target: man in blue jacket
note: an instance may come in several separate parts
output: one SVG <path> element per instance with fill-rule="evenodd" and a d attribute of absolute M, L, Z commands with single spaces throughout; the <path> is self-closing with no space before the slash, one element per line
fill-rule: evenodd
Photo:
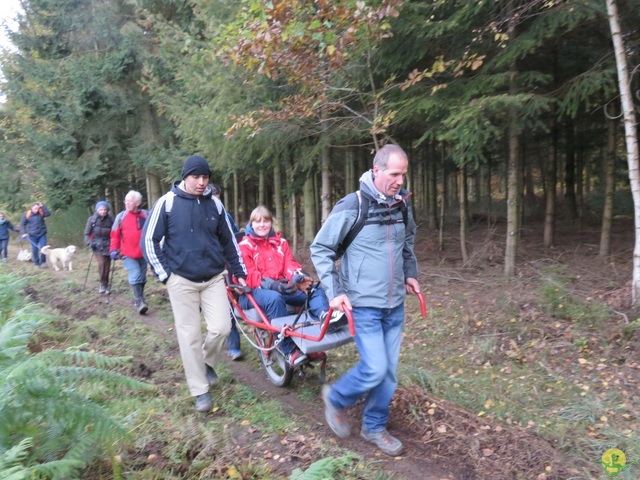
<path fill-rule="evenodd" d="M 35 202 L 23 216 L 21 220 L 20 227 L 22 238 L 27 238 L 31 244 L 32 248 L 32 258 L 36 267 L 46 268 L 46 256 L 40 253 L 41 249 L 48 244 L 46 236 L 47 231 L 46 224 L 44 219 L 52 214 L 41 202 Z"/>
<path fill-rule="evenodd" d="M 358 363 L 332 385 L 325 385 L 322 390 L 326 421 L 337 436 L 344 438 L 350 435 L 350 429 L 344 409 L 365 397 L 362 419 L 361 437 L 375 444 L 385 453 L 392 456 L 401 455 L 403 444 L 386 430 L 390 403 L 397 384 L 396 375 L 404 321 L 404 301 L 407 293 L 415 294 L 419 292 L 417 262 L 413 249 L 416 227 L 411 210 L 406 200 L 410 194 L 402 186 L 408 167 L 408 157 L 400 147 L 390 144 L 380 148 L 373 161 L 373 168 L 361 176 L 360 191 L 349 194 L 336 204 L 311 245 L 311 257 L 319 277 L 327 292 L 331 308 L 342 311 L 347 308 L 352 311 L 356 332 L 355 342 L 360 356 Z M 368 207 L 365 224 L 345 250 L 338 271 L 336 264 L 344 247 L 343 242 L 361 213 L 360 208 L 366 198 Z"/>
<path fill-rule="evenodd" d="M 209 183 L 211 171 L 205 159 L 199 156 L 190 156 L 185 160 L 182 172 L 183 181 L 177 181 L 171 190 L 156 202 L 145 224 L 140 243 L 143 255 L 160 281 L 166 284 L 172 308 L 178 342 L 188 385 L 191 396 L 195 397 L 195 409 L 200 412 L 208 412 L 212 407 L 209 386 L 217 383 L 218 379 L 215 369 L 229 334 L 231 323 L 224 276 L 227 265 L 240 284 L 245 285 L 246 269 L 223 205 L 213 194 Z M 203 342 L 200 312 L 204 316 L 207 332 Z"/>

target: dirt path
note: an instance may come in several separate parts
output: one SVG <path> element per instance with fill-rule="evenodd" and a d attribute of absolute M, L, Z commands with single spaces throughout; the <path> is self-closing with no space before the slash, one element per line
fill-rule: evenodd
<path fill-rule="evenodd" d="M 290 414 L 294 416 L 302 423 L 312 426 L 317 435 L 341 448 L 347 449 L 362 456 L 368 461 L 377 463 L 387 474 L 391 474 L 399 480 L 469 480 L 478 478 L 471 473 L 474 469 L 462 464 L 451 465 L 451 460 L 443 457 L 434 457 L 429 447 L 414 439 L 411 431 L 405 430 L 398 423 L 391 423 L 390 428 L 405 445 L 405 453 L 401 457 L 393 458 L 383 454 L 375 447 L 361 440 L 358 435 L 360 410 L 356 407 L 349 410 L 353 432 L 348 439 L 338 439 L 325 424 L 323 407 L 320 398 L 317 403 L 310 405 L 308 401 L 301 401 L 296 394 L 296 378 L 288 388 L 279 388 L 269 382 L 264 372 L 247 361 L 230 361 L 225 358 L 226 363 L 237 381 L 249 387 L 257 397 L 265 397 L 278 400 Z M 176 349 L 175 335 L 168 329 L 166 321 L 160 318 L 150 309 L 149 313 L 136 317 L 161 335 L 172 337 Z M 110 297 L 110 303 L 123 308 L 130 307 L 129 292 L 118 292 Z M 258 354 L 244 341 L 243 351 L 247 357 Z"/>

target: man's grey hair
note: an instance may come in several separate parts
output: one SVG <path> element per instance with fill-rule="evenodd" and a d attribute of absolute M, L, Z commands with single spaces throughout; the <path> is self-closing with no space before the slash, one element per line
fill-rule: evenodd
<path fill-rule="evenodd" d="M 393 155 L 398 155 L 403 157 L 408 158 L 406 154 L 402 148 L 397 145 L 393 144 L 386 144 L 379 150 L 374 157 L 373 162 L 373 167 L 377 166 L 378 168 L 382 170 L 386 169 L 389 159 Z"/>
<path fill-rule="evenodd" d="M 132 190 L 131 190 L 126 194 L 125 199 L 128 197 L 132 197 L 139 205 L 142 201 L 142 195 L 140 192 Z"/>

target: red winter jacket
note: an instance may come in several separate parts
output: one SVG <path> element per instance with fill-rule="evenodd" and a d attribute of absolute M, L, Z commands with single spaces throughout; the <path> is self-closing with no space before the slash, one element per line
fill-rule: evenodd
<path fill-rule="evenodd" d="M 133 212 L 125 211 L 119 213 L 114 221 L 111 233 L 110 251 L 119 251 L 120 255 L 140 260 L 143 256 L 140 246 L 140 240 L 145 222 L 148 215 L 146 210 L 140 210 Z"/>
<path fill-rule="evenodd" d="M 248 228 L 246 234 L 239 246 L 247 271 L 246 283 L 252 289 L 260 287 L 262 278 L 269 278 L 277 280 L 284 279 L 290 280 L 297 269 L 301 269 L 301 265 L 294 259 L 287 240 L 282 238 L 280 233 L 276 233 L 272 230 L 268 238 L 265 239 L 257 236 Z"/>

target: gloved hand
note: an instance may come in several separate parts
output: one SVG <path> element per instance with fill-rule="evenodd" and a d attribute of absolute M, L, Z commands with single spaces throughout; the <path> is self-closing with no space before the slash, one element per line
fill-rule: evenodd
<path fill-rule="evenodd" d="M 312 279 L 310 275 L 302 271 L 296 271 L 293 276 L 291 280 L 292 283 L 297 284 L 310 281 Z"/>
<path fill-rule="evenodd" d="M 89 244 L 89 246 L 92 251 L 96 251 L 97 249 L 97 245 L 93 242 Z"/>
<path fill-rule="evenodd" d="M 296 293 L 297 289 L 298 289 L 295 283 L 290 282 L 285 279 L 283 279 L 278 282 L 279 286 L 278 290 L 281 294 L 290 295 Z"/>
<path fill-rule="evenodd" d="M 293 284 L 288 283 L 285 279 L 279 281 L 269 278 L 263 278 L 261 282 L 261 288 L 273 290 L 278 292 L 282 294 L 290 294 L 295 293 L 297 287 Z"/>
<path fill-rule="evenodd" d="M 115 250 L 114 250 L 110 252 L 110 256 L 111 260 L 115 260 L 114 261 L 120 258 L 120 257 L 117 251 Z"/>

